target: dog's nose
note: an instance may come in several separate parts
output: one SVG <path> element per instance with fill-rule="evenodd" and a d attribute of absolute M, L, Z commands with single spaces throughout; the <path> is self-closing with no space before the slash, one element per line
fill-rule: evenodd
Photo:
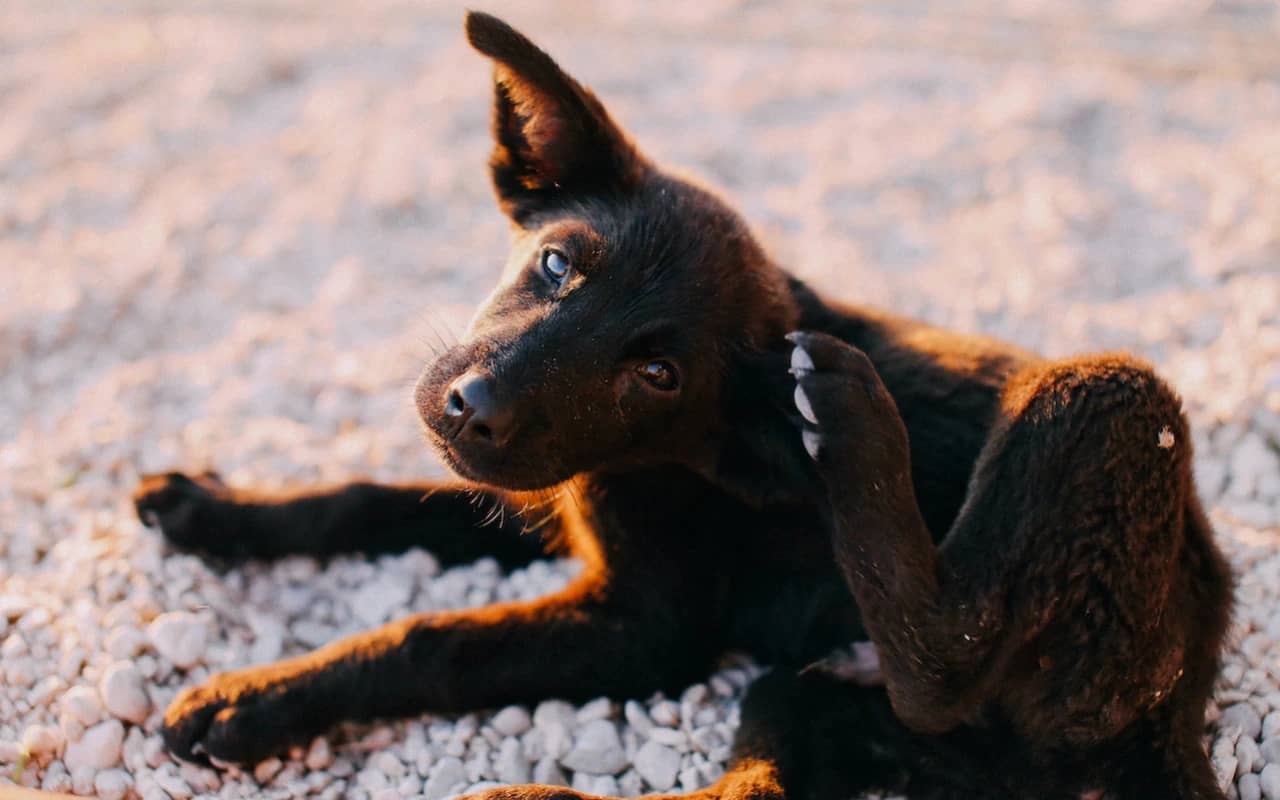
<path fill-rule="evenodd" d="M 448 392 L 445 405 L 446 416 L 462 419 L 454 438 L 463 440 L 482 441 L 495 445 L 504 444 L 509 437 L 515 420 L 514 408 L 509 404 L 502 403 L 496 398 L 491 378 L 480 373 L 468 372 L 453 382 Z"/>

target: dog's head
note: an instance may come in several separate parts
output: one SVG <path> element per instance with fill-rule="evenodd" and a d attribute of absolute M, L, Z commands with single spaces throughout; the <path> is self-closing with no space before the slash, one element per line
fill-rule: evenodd
<path fill-rule="evenodd" d="M 449 464 L 464 477 L 510 489 L 540 489 L 586 471 L 660 462 L 691 462 L 714 448 L 732 360 L 777 342 L 795 319 L 783 274 L 770 263 L 738 215 L 709 191 L 658 169 L 640 153 L 593 94 L 520 33 L 492 16 L 471 12 L 465 22 L 470 43 L 495 63 L 494 147 L 489 165 L 500 206 L 512 222 L 514 244 L 499 284 L 457 344 L 424 371 L 415 399 L 429 436 Z"/>

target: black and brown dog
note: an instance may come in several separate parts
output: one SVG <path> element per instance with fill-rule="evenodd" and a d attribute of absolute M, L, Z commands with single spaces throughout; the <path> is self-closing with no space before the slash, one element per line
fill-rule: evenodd
<path fill-rule="evenodd" d="M 913 798 L 1223 798 L 1203 748 L 1204 714 L 1228 621 L 1231 578 L 1192 486 L 1191 441 L 1178 396 L 1146 365 L 1121 355 L 1047 361 L 1003 344 L 820 298 L 770 260 L 735 212 L 715 195 L 646 161 L 593 95 L 520 34 L 492 16 L 468 15 L 469 41 L 497 65 L 491 170 L 500 205 L 513 223 L 514 247 L 500 283 L 462 341 L 426 368 L 415 394 L 429 439 L 466 484 L 402 486 L 360 484 L 281 497 L 226 487 L 212 477 L 154 476 L 143 480 L 137 508 L 179 546 L 219 555 L 256 557 L 427 548 L 448 565 L 489 555 L 512 567 L 554 552 L 577 557 L 586 567 L 567 589 L 533 602 L 415 616 L 274 665 L 221 674 L 181 694 L 165 714 L 165 739 L 177 756 L 251 763 L 347 720 L 482 708 L 549 698 L 638 697 L 699 681 L 727 650 L 742 650 L 775 667 L 749 690 L 730 772 L 697 798 L 835 800 L 870 789 L 897 790 Z M 882 686 L 853 680 L 833 651 L 868 638 L 879 651 Z M 536 531 L 518 511 L 553 488 L 569 499 Z M 561 787 L 510 787 L 484 793 L 487 799 L 581 798 Z M 510 511 L 493 523 L 477 492 Z"/>

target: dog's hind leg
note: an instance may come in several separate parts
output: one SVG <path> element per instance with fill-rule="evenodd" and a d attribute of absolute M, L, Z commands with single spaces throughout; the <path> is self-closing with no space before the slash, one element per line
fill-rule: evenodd
<path fill-rule="evenodd" d="M 798 334 L 797 407 L 806 422 L 802 437 L 825 479 L 835 552 L 878 650 L 888 693 L 898 718 L 916 732 L 940 734 L 967 725 L 1002 725 L 1030 750 L 1061 760 L 1091 754 L 1078 778 L 1081 792 L 1106 787 L 1117 744 L 1135 726 L 1150 725 L 1157 740 L 1194 740 L 1199 734 L 1229 610 L 1230 578 L 1194 496 L 1190 470 L 1190 439 L 1178 399 L 1147 367 L 1120 356 L 1033 365 L 1012 378 L 1004 393 L 998 419 L 974 471 L 967 500 L 946 539 L 935 548 L 918 511 L 911 482 L 906 430 L 886 389 L 866 355 L 829 336 Z M 1191 762 L 1175 766 L 1177 776 L 1205 773 L 1208 758 L 1198 747 L 1181 752 Z M 1205 797 L 1188 776 L 1173 797 Z"/>
<path fill-rule="evenodd" d="M 269 494 L 230 488 L 214 475 L 188 476 L 178 472 L 144 476 L 133 497 L 138 514 L 145 523 L 158 526 L 169 541 L 180 548 L 221 557 L 275 558 L 291 554 L 330 555 L 345 552 L 382 553 L 401 552 L 417 545 L 428 550 L 446 565 L 470 562 L 487 555 L 506 567 L 521 566 L 543 555 L 554 522 L 551 509 L 518 507 L 506 497 L 479 489 L 439 484 L 386 485 L 358 482 L 321 490 Z"/>

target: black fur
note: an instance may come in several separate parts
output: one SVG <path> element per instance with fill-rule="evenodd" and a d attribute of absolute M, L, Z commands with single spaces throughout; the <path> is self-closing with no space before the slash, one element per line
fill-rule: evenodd
<path fill-rule="evenodd" d="M 412 617 L 275 665 L 222 674 L 181 694 L 165 714 L 165 740 L 180 757 L 252 762 L 346 720 L 487 707 L 552 697 L 639 696 L 698 680 L 725 650 L 744 650 L 775 667 L 745 698 L 733 769 L 700 798 L 844 798 L 868 789 L 898 790 L 914 798 L 1222 798 L 1199 739 L 1228 616 L 1231 579 L 1192 486 L 1190 438 L 1177 396 L 1145 364 L 1117 354 L 1050 362 L 997 342 L 944 332 L 888 313 L 826 302 L 772 263 L 733 211 L 713 194 L 646 162 L 593 97 L 522 36 L 491 16 L 470 14 L 467 35 L 497 65 L 492 176 L 500 203 L 513 221 L 514 247 L 502 284 L 462 342 L 425 370 L 416 395 L 429 438 L 467 485 L 385 487 L 362 484 L 272 498 L 226 487 L 213 476 L 154 475 L 138 489 L 138 511 L 182 547 L 228 557 L 428 548 L 449 564 L 489 554 L 511 567 L 552 551 L 576 556 L 586 567 L 572 586 L 540 601 Z M 833 651 L 867 637 L 878 647 L 883 686 L 866 686 Z M 485 793 L 486 799 L 580 798 L 563 787 L 511 787 Z M 478 490 L 509 511 L 492 526 L 468 496 Z M 547 247 L 568 267 L 562 279 L 544 270 Z M 538 498 L 560 496 L 547 520 Z"/>

